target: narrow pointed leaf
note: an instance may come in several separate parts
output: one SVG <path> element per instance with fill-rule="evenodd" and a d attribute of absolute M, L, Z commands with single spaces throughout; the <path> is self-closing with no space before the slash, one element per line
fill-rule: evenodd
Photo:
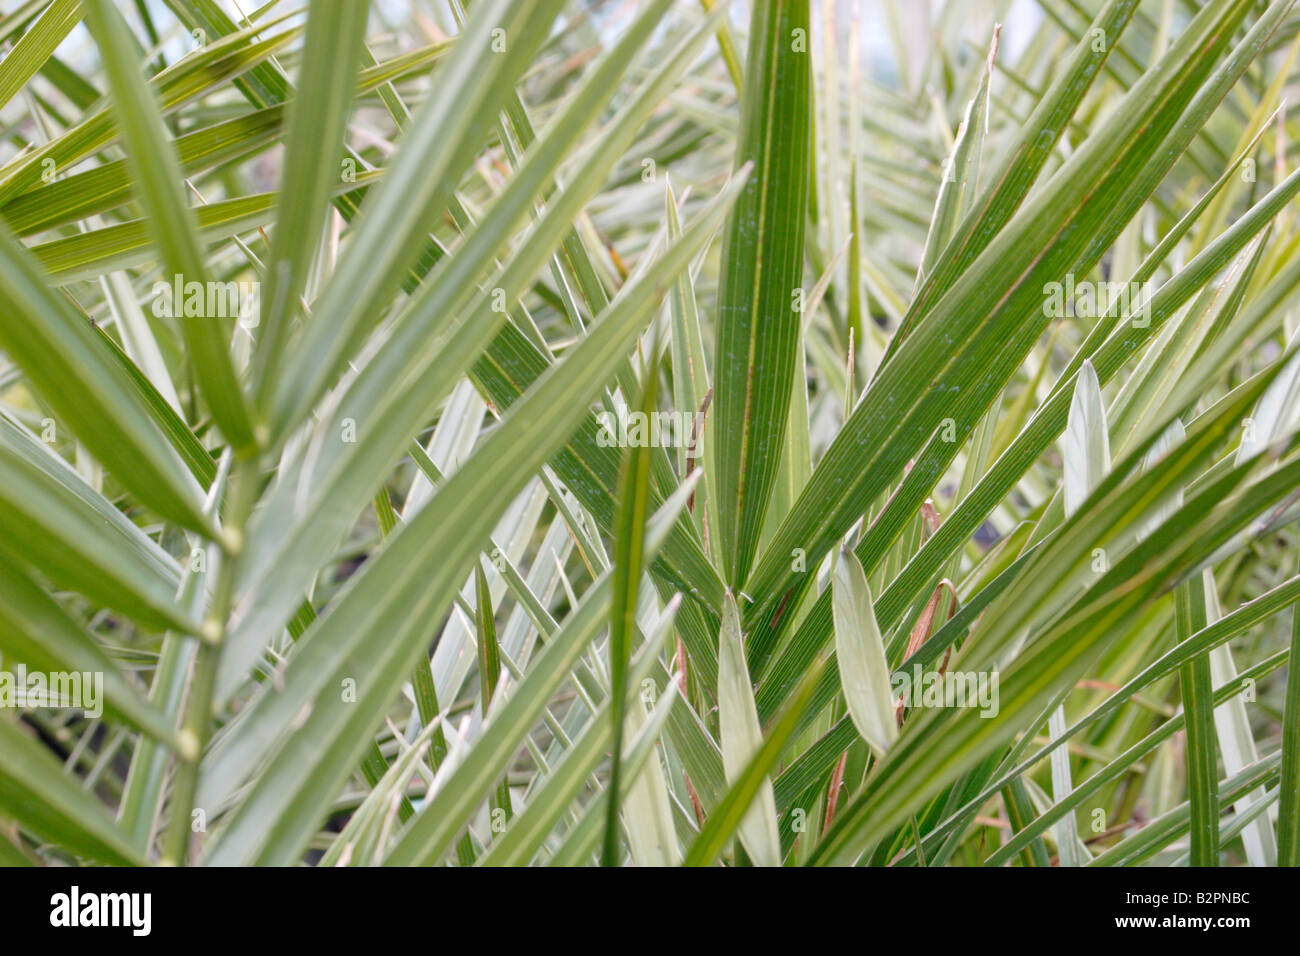
<path fill-rule="evenodd" d="M 753 161 L 755 171 L 737 205 L 724 240 L 714 381 L 714 476 L 720 522 L 718 533 L 728 583 L 737 588 L 746 578 L 753 561 L 776 474 L 775 467 L 786 429 L 801 318 L 803 243 L 810 148 L 810 69 L 808 0 L 758 0 L 753 5 L 736 166 Z"/>
<path fill-rule="evenodd" d="M 729 784 L 736 786 L 763 748 L 763 733 L 758 721 L 740 628 L 739 613 L 733 598 L 729 595 L 725 598 L 722 628 L 719 639 L 719 672 L 718 685 L 720 741 L 724 766 Z M 781 858 L 775 804 L 770 780 L 765 778 L 758 782 L 738 828 L 741 842 L 756 864 L 762 866 L 779 866 Z"/>
<path fill-rule="evenodd" d="M 836 563 L 832 587 L 835 643 L 841 683 L 849 713 L 858 732 L 878 756 L 883 756 L 898 738 L 898 727 L 883 641 L 872 608 L 872 598 L 862 566 L 851 550 L 840 553 Z"/>

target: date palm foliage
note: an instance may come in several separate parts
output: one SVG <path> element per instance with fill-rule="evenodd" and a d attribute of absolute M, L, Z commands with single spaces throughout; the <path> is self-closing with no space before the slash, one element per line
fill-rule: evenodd
<path fill-rule="evenodd" d="M 819 0 L 271 0 L 8 0 L 0 35 L 0 692 L 0 862 L 13 865 L 1293 865 L 1300 862 L 1300 545 L 1300 262 L 1299 11 L 1292 0 L 1062 0 L 911 3 Z M 20 673 L 83 676 L 79 701 L 13 693 Z"/>

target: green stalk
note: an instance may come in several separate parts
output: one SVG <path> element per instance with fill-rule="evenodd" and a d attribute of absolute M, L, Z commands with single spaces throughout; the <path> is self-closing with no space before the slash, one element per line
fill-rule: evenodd
<path fill-rule="evenodd" d="M 1300 866 L 1300 676 L 1296 662 L 1300 660 L 1300 603 L 1292 607 L 1292 624 L 1286 700 L 1282 721 L 1282 763 L 1279 806 L 1278 843 L 1278 865 L 1290 867 Z"/>
<path fill-rule="evenodd" d="M 1180 692 L 1187 717 L 1187 771 L 1191 818 L 1191 864 L 1200 867 L 1215 866 L 1218 862 L 1218 824 L 1216 738 L 1213 720 L 1213 692 L 1208 653 L 1197 656 L 1179 669 Z M 1198 576 L 1179 587 L 1176 597 L 1176 624 L 1180 641 L 1187 639 L 1206 626 L 1206 610 L 1203 586 Z"/>
<path fill-rule="evenodd" d="M 202 625 L 181 735 L 182 751 L 179 756 L 169 822 L 162 859 L 163 865 L 183 865 L 189 855 L 190 831 L 201 761 L 213 729 L 213 700 L 216 676 L 232 601 L 236 564 L 244 539 L 244 527 L 256 499 L 260 476 L 256 460 L 249 458 L 236 462 L 229 487 L 222 540 L 223 550 L 214 586 L 213 601 Z"/>

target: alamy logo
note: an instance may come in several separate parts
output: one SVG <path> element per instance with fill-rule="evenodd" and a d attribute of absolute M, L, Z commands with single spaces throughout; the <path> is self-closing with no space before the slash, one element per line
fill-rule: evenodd
<path fill-rule="evenodd" d="M 1044 285 L 1044 297 L 1043 314 L 1048 317 L 1072 317 L 1093 318 L 1110 315 L 1129 316 L 1136 326 L 1144 328 L 1150 323 L 1151 304 L 1154 287 L 1152 282 L 1138 283 L 1075 281 L 1074 273 L 1067 273 L 1064 282 L 1049 282 Z"/>
<path fill-rule="evenodd" d="M 161 280 L 154 283 L 152 309 L 154 316 L 161 318 L 193 317 L 214 318 L 236 318 L 245 329 L 255 329 L 260 322 L 260 283 L 256 281 L 223 282 L 215 281 L 185 281 L 183 275 L 175 274 L 170 283 Z"/>
<path fill-rule="evenodd" d="M 79 708 L 90 718 L 99 718 L 103 712 L 103 688 L 104 676 L 102 672 L 29 672 L 23 664 L 17 664 L 13 670 L 0 670 L 0 708 Z"/>
<path fill-rule="evenodd" d="M 606 410 L 596 414 L 601 429 L 596 436 L 599 447 L 645 447 L 684 448 L 688 458 L 697 458 L 700 453 L 698 446 L 704 425 L 704 412 L 692 413 L 675 411 L 648 413 L 637 411 L 620 410 L 618 415 Z"/>
<path fill-rule="evenodd" d="M 126 927 L 132 929 L 134 937 L 148 936 L 151 931 L 151 893 L 81 893 L 78 886 L 73 885 L 68 893 L 58 893 L 51 897 L 50 925 L 58 928 L 99 927 Z"/>
<path fill-rule="evenodd" d="M 891 686 L 898 702 L 907 709 L 954 708 L 979 708 L 981 718 L 995 717 L 999 710 L 999 672 L 924 671 L 918 663 L 910 672 L 900 671 L 891 676 Z"/>

